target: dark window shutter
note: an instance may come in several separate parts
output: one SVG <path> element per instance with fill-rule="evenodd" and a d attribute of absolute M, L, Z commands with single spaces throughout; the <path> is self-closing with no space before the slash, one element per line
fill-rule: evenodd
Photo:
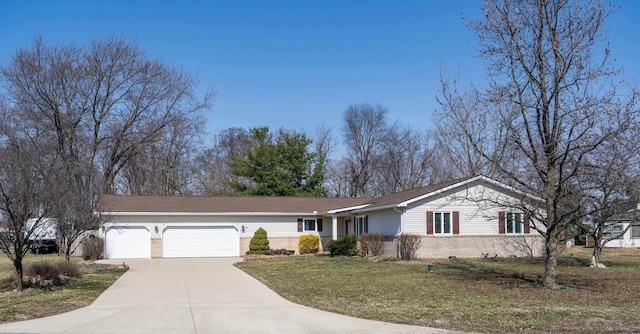
<path fill-rule="evenodd" d="M 499 212 L 499 234 L 505 234 L 506 230 L 505 225 L 505 212 L 501 212 L 503 211 Z"/>
<path fill-rule="evenodd" d="M 364 221 L 364 233 L 368 233 L 368 216 L 365 216 Z"/>
<path fill-rule="evenodd" d="M 298 232 L 303 232 L 303 220 L 302 218 L 298 218 L 297 223 L 297 228 Z"/>
<path fill-rule="evenodd" d="M 316 221 L 317 225 L 317 228 L 318 232 L 322 232 L 323 230 L 323 222 L 322 218 L 318 218 Z"/>
<path fill-rule="evenodd" d="M 460 233 L 459 228 L 459 212 L 455 211 L 452 213 L 453 217 L 453 234 L 458 234 Z"/>
<path fill-rule="evenodd" d="M 427 228 L 427 234 L 433 234 L 433 218 L 434 216 L 433 211 L 427 211 L 426 216 L 427 214 L 427 224 L 426 222 Z"/>
<path fill-rule="evenodd" d="M 524 234 L 530 234 L 530 221 L 529 216 L 528 214 L 524 214 L 523 222 L 524 228 Z"/>

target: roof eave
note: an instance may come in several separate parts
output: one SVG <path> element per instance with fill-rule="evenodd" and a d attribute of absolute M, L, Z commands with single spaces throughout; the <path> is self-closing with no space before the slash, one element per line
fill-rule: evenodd
<path fill-rule="evenodd" d="M 400 204 L 390 204 L 388 205 L 378 206 L 367 208 L 356 210 L 351 211 L 354 213 L 363 213 L 380 210 L 390 209 L 400 207 L 406 207 L 406 205 L 404 206 Z"/>
<path fill-rule="evenodd" d="M 133 212 L 108 211 L 104 212 L 97 212 L 98 215 L 105 216 L 308 216 L 317 215 L 313 212 Z"/>

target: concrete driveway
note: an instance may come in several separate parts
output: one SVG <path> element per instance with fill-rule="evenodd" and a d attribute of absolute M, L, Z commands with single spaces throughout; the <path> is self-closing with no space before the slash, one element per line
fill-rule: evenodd
<path fill-rule="evenodd" d="M 354 318 L 318 310 L 292 303 L 282 298 L 255 279 L 233 266 L 239 259 L 173 259 L 151 260 L 125 260 L 131 268 L 92 304 L 88 307 L 56 316 L 14 323 L 0 324 L 0 333 L 453 333 L 448 331 L 424 327 L 400 325 Z"/>

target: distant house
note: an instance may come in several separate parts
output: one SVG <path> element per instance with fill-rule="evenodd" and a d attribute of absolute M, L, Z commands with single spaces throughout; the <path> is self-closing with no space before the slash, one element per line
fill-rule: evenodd
<path fill-rule="evenodd" d="M 385 255 L 396 256 L 396 237 L 404 232 L 422 236 L 422 246 L 418 253 L 418 257 L 463 257 L 540 255 L 542 240 L 535 230 L 541 227 L 521 212 L 494 204 L 520 201 L 524 195 L 507 186 L 483 176 L 476 176 L 446 182 L 375 198 L 242 197 L 103 196 L 99 214 L 106 220 L 99 232 L 105 239 L 105 258 L 239 257 L 248 250 L 249 240 L 260 226 L 267 231 L 271 248 L 297 249 L 298 237 L 305 234 L 315 234 L 321 237 L 323 244 L 346 235 L 361 235 L 368 232 L 384 233 L 386 240 Z"/>
<path fill-rule="evenodd" d="M 609 239 L 613 237 L 619 237 L 606 243 L 604 247 L 608 248 L 631 247 L 640 247 L 640 203 L 637 208 L 632 209 L 622 214 L 612 217 L 606 224 L 603 235 L 603 239 Z M 586 236 L 586 247 L 594 247 L 594 239 L 590 236 Z"/>
<path fill-rule="evenodd" d="M 0 221 L 0 233 L 8 233 L 10 230 L 10 225 L 8 221 Z"/>

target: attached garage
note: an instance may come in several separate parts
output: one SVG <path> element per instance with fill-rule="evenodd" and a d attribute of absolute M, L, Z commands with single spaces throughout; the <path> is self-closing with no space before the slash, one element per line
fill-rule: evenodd
<path fill-rule="evenodd" d="M 107 229 L 105 239 L 105 258 L 150 258 L 150 232 L 144 227 L 139 226 L 135 227 L 114 227 Z"/>
<path fill-rule="evenodd" d="M 234 226 L 169 226 L 164 231 L 162 237 L 162 257 L 166 258 L 191 257 L 235 257 L 239 256 L 239 238 L 237 230 Z"/>

